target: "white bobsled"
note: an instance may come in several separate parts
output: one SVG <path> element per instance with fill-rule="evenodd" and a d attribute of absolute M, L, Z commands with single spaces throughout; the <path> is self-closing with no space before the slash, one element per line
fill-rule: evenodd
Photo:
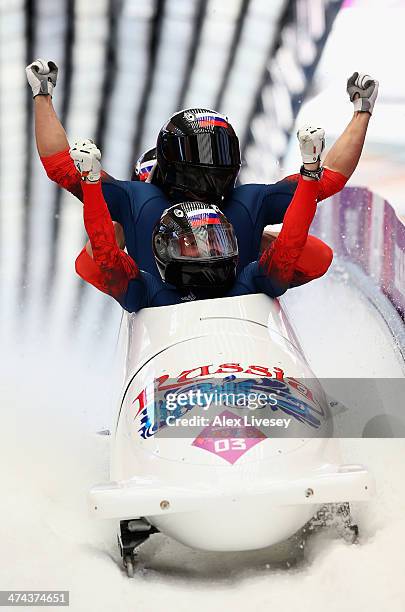
<path fill-rule="evenodd" d="M 326 396 L 307 363 L 285 312 L 278 301 L 260 294 L 190 302 L 172 306 L 145 309 L 135 315 L 124 314 L 119 345 L 125 360 L 124 382 L 112 435 L 111 482 L 93 487 L 90 493 L 90 507 L 95 516 L 120 520 L 121 551 L 130 566 L 134 548 L 152 532 L 158 530 L 191 547 L 213 551 L 231 551 L 263 548 L 286 539 L 303 527 L 322 504 L 368 499 L 373 490 L 373 479 L 363 465 L 342 465 L 338 440 L 333 438 L 333 419 Z M 240 423 L 240 407 L 225 405 L 216 411 L 223 425 L 214 429 L 198 419 L 208 413 L 198 405 L 181 407 L 170 413 L 171 425 L 154 412 L 158 398 L 188 390 L 223 384 L 225 380 L 241 381 L 270 385 L 270 389 L 281 389 L 270 411 L 275 423 L 264 430 L 261 426 L 262 409 L 242 411 L 253 424 Z M 175 419 L 186 416 L 190 421 L 180 427 Z"/>

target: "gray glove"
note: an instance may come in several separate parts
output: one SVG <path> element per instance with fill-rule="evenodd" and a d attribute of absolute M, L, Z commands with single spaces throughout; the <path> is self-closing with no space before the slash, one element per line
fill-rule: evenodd
<path fill-rule="evenodd" d="M 54 62 L 41 59 L 38 59 L 26 67 L 26 73 L 28 82 L 32 90 L 34 99 L 38 95 L 50 95 L 52 98 L 53 89 L 56 85 L 58 71 L 58 67 Z"/>
<path fill-rule="evenodd" d="M 363 112 L 368 112 L 372 114 L 374 106 L 378 93 L 379 82 L 368 75 L 356 72 L 347 80 L 347 92 L 354 105 L 354 111 Z M 360 96 L 355 99 L 356 93 Z"/>

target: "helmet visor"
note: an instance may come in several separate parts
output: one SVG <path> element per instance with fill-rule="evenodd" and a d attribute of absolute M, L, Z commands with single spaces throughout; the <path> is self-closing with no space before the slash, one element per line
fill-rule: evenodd
<path fill-rule="evenodd" d="M 197 260 L 207 262 L 237 256 L 238 250 L 236 238 L 232 227 L 228 224 L 211 224 L 201 220 L 201 223 L 192 224 L 191 228 L 187 231 L 174 233 L 170 236 L 160 237 L 160 244 L 156 244 L 157 251 L 164 249 L 172 260 Z"/>
<path fill-rule="evenodd" d="M 207 202 L 214 202 L 226 197 L 235 184 L 239 169 L 236 167 L 219 167 L 215 168 L 203 167 L 193 164 L 172 163 L 169 167 L 165 178 L 166 184 L 171 186 L 172 192 L 169 196 L 173 199 L 178 199 L 179 196 L 174 195 L 175 192 L 192 194 L 194 198 Z"/>
<path fill-rule="evenodd" d="M 239 143 L 237 137 L 230 135 L 226 129 L 218 129 L 214 133 L 210 132 L 179 136 L 173 135 L 162 137 L 162 151 L 167 161 L 216 166 L 214 167 L 228 166 L 239 167 L 241 162 L 240 158 Z"/>

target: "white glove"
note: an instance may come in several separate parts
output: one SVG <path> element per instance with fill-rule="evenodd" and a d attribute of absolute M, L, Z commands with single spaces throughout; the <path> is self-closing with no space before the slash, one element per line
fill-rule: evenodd
<path fill-rule="evenodd" d="M 69 152 L 76 168 L 81 175 L 82 180 L 84 180 L 89 183 L 94 183 L 100 180 L 101 172 L 101 153 L 95 144 L 91 139 L 83 139 L 74 142 Z"/>
<path fill-rule="evenodd" d="M 347 92 L 354 105 L 354 111 L 363 112 L 368 112 L 372 114 L 374 106 L 378 93 L 379 82 L 368 75 L 356 72 L 347 80 Z M 356 94 L 360 95 L 357 99 L 353 99 Z"/>
<path fill-rule="evenodd" d="M 57 66 L 54 62 L 41 59 L 38 59 L 26 67 L 26 73 L 29 85 L 30 85 L 33 93 L 33 97 L 40 95 L 49 95 L 52 97 L 54 87 L 56 86 L 58 70 Z"/>
<path fill-rule="evenodd" d="M 324 129 L 310 126 L 304 126 L 298 130 L 297 135 L 300 147 L 302 159 L 304 164 L 310 164 L 319 161 L 321 154 L 325 147 L 325 133 Z"/>

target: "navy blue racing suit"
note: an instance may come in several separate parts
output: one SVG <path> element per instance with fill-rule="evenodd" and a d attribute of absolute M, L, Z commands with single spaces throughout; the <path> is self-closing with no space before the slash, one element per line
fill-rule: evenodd
<path fill-rule="evenodd" d="M 263 253 L 259 261 L 252 262 L 243 267 L 230 289 L 222 292 L 216 291 L 215 295 L 210 291 L 199 288 L 181 290 L 165 282 L 148 272 L 140 270 L 137 264 L 131 256 L 120 249 L 116 241 L 113 223 L 104 196 L 101 181 L 91 184 L 83 183 L 84 205 L 83 209 L 84 223 L 92 246 L 92 258 L 84 247 L 76 262 L 76 271 L 85 280 L 116 299 L 128 312 L 136 312 L 146 307 L 171 305 L 185 301 L 207 299 L 214 297 L 227 297 L 258 293 L 264 293 L 272 297 L 280 296 L 290 287 L 293 280 L 298 260 L 306 248 L 309 228 L 316 210 L 319 185 L 317 181 L 306 181 L 301 178 L 285 218 L 282 230 L 277 238 Z"/>
<path fill-rule="evenodd" d="M 157 186 L 142 182 L 120 181 L 102 172 L 102 191 L 113 221 L 117 221 L 123 226 L 128 254 L 136 261 L 140 269 L 160 279 L 152 249 L 152 231 L 165 209 L 171 206 L 164 193 Z M 222 203 L 221 208 L 234 229 L 237 238 L 239 253 L 238 274 L 249 264 L 258 260 L 263 229 L 268 225 L 282 223 L 286 212 L 297 186 L 299 175 L 292 175 L 274 184 L 248 184 L 239 186 L 233 189 L 229 197 Z M 51 156 L 40 158 L 49 177 L 82 200 L 81 180 L 67 149 Z M 319 183 L 318 201 L 326 198 L 341 190 L 347 180 L 345 176 L 326 168 Z"/>

